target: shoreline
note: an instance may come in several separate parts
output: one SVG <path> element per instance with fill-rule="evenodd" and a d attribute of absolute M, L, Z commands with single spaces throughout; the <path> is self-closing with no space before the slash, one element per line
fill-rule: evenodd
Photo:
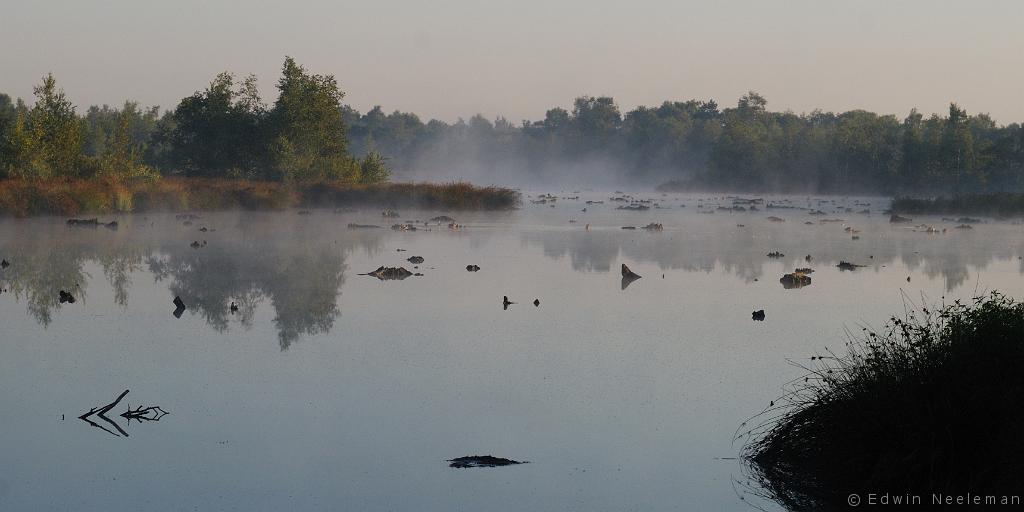
<path fill-rule="evenodd" d="M 412 208 L 454 210 L 508 210 L 520 206 L 521 194 L 513 189 L 494 186 L 477 186 L 467 182 L 354 184 L 337 181 L 323 181 L 296 183 L 208 178 L 175 178 L 151 180 L 115 181 L 74 179 L 22 180 L 18 179 L 0 180 L 0 217 L 31 217 L 35 216 L 161 212 L 177 213 L 192 211 L 237 210 L 280 210 L 297 207 L 329 207 L 372 206 L 386 208 Z"/>

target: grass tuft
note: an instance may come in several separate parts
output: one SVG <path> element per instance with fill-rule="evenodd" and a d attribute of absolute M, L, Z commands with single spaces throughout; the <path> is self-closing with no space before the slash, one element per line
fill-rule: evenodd
<path fill-rule="evenodd" d="M 814 357 L 806 376 L 789 386 L 787 394 L 741 428 L 739 437 L 747 439 L 742 453 L 768 496 L 792 510 L 844 509 L 849 493 L 889 493 L 894 495 L 919 494 L 929 501 L 932 493 L 1018 495 L 1024 488 L 1024 445 L 1019 434 L 1024 424 L 1024 305 L 996 293 L 964 303 L 958 301 L 937 310 L 919 309 L 901 318 L 893 317 L 881 333 L 866 329 L 858 337 L 851 337 L 846 355 Z"/>

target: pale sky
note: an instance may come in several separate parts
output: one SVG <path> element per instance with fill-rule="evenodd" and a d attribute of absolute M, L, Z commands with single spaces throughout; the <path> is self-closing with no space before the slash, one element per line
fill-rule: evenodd
<path fill-rule="evenodd" d="M 120 104 L 125 98 L 170 109 L 183 97 L 205 87 L 219 71 L 259 75 L 263 96 L 271 101 L 283 56 L 291 55 L 312 72 L 334 74 L 347 94 L 345 101 L 364 112 L 375 104 L 448 121 L 480 112 L 489 118 L 540 119 L 550 106 L 570 107 L 574 97 L 585 94 L 613 96 L 625 112 L 639 104 L 658 105 L 662 100 L 712 99 L 729 106 L 750 88 L 766 96 L 770 110 L 846 110 L 858 108 L 904 116 L 912 106 L 926 113 L 944 111 L 953 100 L 972 113 L 989 112 L 1000 124 L 1024 120 L 1024 1 L 722 1 L 484 0 L 364 1 L 297 0 L 276 2 L 213 0 L 48 0 L 7 2 L 0 9 L 0 92 L 29 99 L 32 86 L 50 70 L 81 111 L 89 104 Z"/>

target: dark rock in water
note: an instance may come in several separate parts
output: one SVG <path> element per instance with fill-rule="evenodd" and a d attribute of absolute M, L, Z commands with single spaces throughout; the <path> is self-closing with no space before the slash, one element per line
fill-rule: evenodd
<path fill-rule="evenodd" d="M 413 273 L 403 267 L 386 267 L 382 266 L 375 270 L 362 275 L 367 275 L 375 277 L 381 280 L 401 280 L 413 275 Z"/>
<path fill-rule="evenodd" d="M 476 272 L 480 270 L 480 267 L 477 265 L 466 265 L 466 270 L 470 272 Z"/>
<path fill-rule="evenodd" d="M 401 217 L 399 213 L 391 209 L 387 209 L 382 212 L 382 216 L 388 218 L 396 218 Z"/>
<path fill-rule="evenodd" d="M 4 260 L 0 261 L 0 269 L 5 269 L 9 267 L 11 265 L 10 264 L 6 259 L 2 259 Z"/>
<path fill-rule="evenodd" d="M 68 303 L 75 303 L 76 301 L 75 297 L 70 293 L 63 290 L 59 290 L 59 301 L 61 304 Z"/>
<path fill-rule="evenodd" d="M 200 232 L 208 232 L 208 228 L 204 226 L 199 229 Z"/>
<path fill-rule="evenodd" d="M 539 307 L 540 303 L 539 299 L 535 299 L 533 302 L 533 304 L 536 306 L 534 307 Z"/>
<path fill-rule="evenodd" d="M 185 304 L 180 297 L 181 296 L 176 296 L 172 302 L 176 308 L 173 312 L 173 315 L 177 318 L 181 317 L 186 308 Z"/>
<path fill-rule="evenodd" d="M 901 216 L 896 214 L 892 214 L 890 217 L 890 223 L 905 223 L 910 222 L 913 220 L 910 218 L 903 217 Z"/>
<path fill-rule="evenodd" d="M 801 272 L 792 272 L 794 273 L 785 274 L 780 280 L 780 282 L 786 290 L 787 289 L 801 288 L 811 284 L 811 277 Z"/>
<path fill-rule="evenodd" d="M 625 290 L 630 284 L 639 279 L 641 279 L 641 276 L 633 272 L 624 264 L 622 264 L 621 269 L 621 290 Z"/>
<path fill-rule="evenodd" d="M 785 255 L 782 253 L 778 251 L 774 251 L 767 254 L 767 257 L 775 259 L 779 258 L 783 258 Z"/>
<path fill-rule="evenodd" d="M 844 261 L 840 261 L 837 267 L 842 271 L 852 271 L 859 267 L 863 267 L 866 265 L 860 265 L 851 263 Z"/>
<path fill-rule="evenodd" d="M 753 312 L 752 315 L 752 320 L 757 321 L 764 321 L 765 317 L 765 313 L 763 309 L 762 310 L 758 310 Z"/>
<path fill-rule="evenodd" d="M 529 461 L 518 461 L 486 455 L 488 456 L 468 456 L 447 460 L 449 467 L 456 468 L 470 468 L 497 467 L 524 464 Z"/>
<path fill-rule="evenodd" d="M 105 227 L 111 230 L 118 230 L 119 226 L 119 225 L 117 221 L 112 221 L 103 225 Z"/>
<path fill-rule="evenodd" d="M 377 225 L 359 224 L 354 223 L 350 223 L 346 226 L 350 229 L 382 229 L 382 227 Z"/>
<path fill-rule="evenodd" d="M 429 220 L 433 222 L 444 223 L 449 223 L 456 222 L 455 219 L 446 215 L 442 215 L 440 216 L 434 217 Z"/>
<path fill-rule="evenodd" d="M 425 260 L 423 257 L 419 256 L 413 256 L 409 258 L 408 257 L 407 261 L 414 264 L 420 264 L 424 262 Z"/>
<path fill-rule="evenodd" d="M 623 278 L 627 277 L 635 279 L 641 278 L 641 276 L 635 273 L 626 265 L 622 263 L 621 268 L 621 274 Z"/>
<path fill-rule="evenodd" d="M 99 221 L 95 218 L 91 219 L 69 219 L 65 222 L 68 226 L 79 227 L 95 227 L 99 226 Z"/>

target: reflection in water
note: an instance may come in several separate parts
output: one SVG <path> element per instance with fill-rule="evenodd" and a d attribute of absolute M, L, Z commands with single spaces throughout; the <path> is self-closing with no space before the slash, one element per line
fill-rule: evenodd
<path fill-rule="evenodd" d="M 92 426 L 105 431 L 116 437 L 129 437 L 129 434 L 113 419 L 106 415 L 121 402 L 130 391 L 125 389 L 113 402 L 101 407 L 94 407 L 78 418 Z M 139 422 L 156 422 L 169 413 L 158 406 L 150 406 L 146 407 L 140 406 L 133 410 L 129 406 L 127 410 L 119 415 L 130 425 L 132 420 Z"/>
<path fill-rule="evenodd" d="M 853 240 L 838 227 L 818 224 L 811 226 L 797 225 L 802 217 L 780 224 L 771 224 L 753 214 L 741 215 L 704 215 L 666 226 L 665 231 L 650 232 L 610 230 L 602 232 L 579 230 L 537 230 L 522 233 L 524 244 L 541 246 L 545 256 L 556 259 L 567 256 L 574 270 L 582 272 L 609 272 L 622 257 L 642 263 L 655 263 L 662 269 L 709 272 L 719 267 L 749 282 L 763 278 L 766 250 L 777 246 L 786 247 L 785 253 L 801 256 L 779 258 L 792 269 L 808 266 L 802 255 L 812 253 L 815 266 L 834 266 L 843 259 L 867 266 L 863 271 L 899 262 L 912 271 L 920 271 L 930 278 L 942 278 L 947 292 L 962 287 L 971 277 L 969 267 L 982 269 L 995 260 L 1011 258 L 1024 252 L 1024 236 L 1006 237 L 974 231 L 931 235 L 905 228 L 893 228 L 885 219 L 849 218 L 850 222 L 865 227 L 860 240 Z M 985 228 L 1014 231 L 1014 225 L 992 225 Z M 1024 260 L 1020 268 L 1024 272 Z"/>
<path fill-rule="evenodd" d="M 12 226 L 20 232 L 0 236 L 8 245 L 0 248 L 12 264 L 0 273 L 0 288 L 6 288 L 19 301 L 25 300 L 29 314 L 45 327 L 52 322 L 54 311 L 74 305 L 60 302 L 60 291 L 69 290 L 81 301 L 85 301 L 91 275 L 85 270 L 90 262 L 98 264 L 114 292 L 114 302 L 123 307 L 127 306 L 134 272 L 149 270 L 156 282 L 166 282 L 170 297 L 180 298 L 184 306 L 175 303 L 179 315 L 185 310 L 199 315 L 217 332 L 227 331 L 232 315 L 245 328 L 251 328 L 256 308 L 268 299 L 276 313 L 274 321 L 282 351 L 301 336 L 329 332 L 340 312 L 336 304 L 346 269 L 345 252 L 357 246 L 376 251 L 381 235 L 365 234 L 344 237 L 347 247 L 322 236 L 332 228 L 307 220 L 298 226 L 270 220 L 269 216 L 249 214 L 243 219 L 234 215 L 212 216 L 207 221 L 220 229 L 202 233 L 207 244 L 195 249 L 190 244 L 197 228 L 185 226 L 168 216 L 153 220 L 143 217 L 120 222 L 129 226 L 116 232 L 68 229 L 63 223 L 35 223 L 29 231 L 23 223 Z"/>

